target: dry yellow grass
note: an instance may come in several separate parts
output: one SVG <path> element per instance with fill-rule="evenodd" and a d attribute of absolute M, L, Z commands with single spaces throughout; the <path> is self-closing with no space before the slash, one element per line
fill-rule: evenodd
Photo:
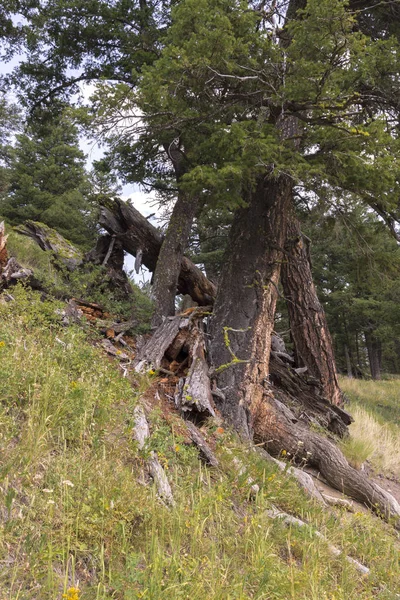
<path fill-rule="evenodd" d="M 359 467 L 365 460 L 369 460 L 374 469 L 388 475 L 393 473 L 396 477 L 400 477 L 400 429 L 397 419 L 397 413 L 400 407 L 400 380 L 395 380 L 378 382 L 342 379 L 341 384 L 342 388 L 351 400 L 349 410 L 356 421 L 350 426 L 350 439 L 343 443 L 343 449 L 348 459 L 355 467 Z"/>

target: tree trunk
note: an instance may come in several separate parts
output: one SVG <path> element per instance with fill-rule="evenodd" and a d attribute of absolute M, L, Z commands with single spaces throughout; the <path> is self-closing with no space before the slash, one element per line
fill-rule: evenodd
<path fill-rule="evenodd" d="M 175 314 L 175 300 L 182 259 L 188 244 L 193 221 L 198 207 L 198 198 L 187 193 L 180 189 L 180 181 L 186 170 L 186 159 L 179 140 L 163 146 L 172 164 L 175 173 L 178 189 L 178 195 L 159 254 L 153 278 L 152 296 L 154 301 L 155 309 L 152 321 L 153 326 L 158 326 L 164 318 Z"/>
<path fill-rule="evenodd" d="M 269 455 L 261 450 L 261 445 L 277 456 L 287 455 L 293 464 L 298 464 L 302 467 L 307 464 L 318 468 L 325 479 L 336 489 L 367 505 L 381 516 L 389 520 L 393 518 L 396 526 L 400 526 L 400 507 L 393 497 L 367 478 L 366 474 L 352 469 L 334 442 L 334 438 L 329 439 L 329 431 L 343 436 L 351 419 L 350 415 L 337 406 L 330 404 L 318 395 L 318 389 L 278 358 L 272 356 L 270 381 L 257 389 L 253 386 L 257 394 L 257 404 L 254 400 L 250 405 L 255 441 L 261 454 L 270 459 Z M 212 397 L 226 401 L 221 390 L 211 388 L 206 361 L 204 323 L 204 309 L 198 308 L 188 314 L 167 318 L 157 330 L 137 358 L 136 370 L 160 365 L 160 371 L 171 375 L 171 382 L 176 383 L 178 372 L 183 373 L 176 386 L 175 402 L 184 417 L 201 424 L 205 418 L 215 415 Z M 323 499 L 313 485 L 310 476 L 290 465 L 286 471 L 295 477 L 304 488 L 322 503 Z M 317 434 L 309 425 L 315 425 L 328 430 L 326 435 Z M 281 469 L 285 469 L 284 462 L 276 461 Z"/>
<path fill-rule="evenodd" d="M 347 375 L 349 378 L 353 378 L 352 368 L 351 363 L 348 347 L 346 343 L 344 346 L 344 350 L 346 362 Z"/>
<path fill-rule="evenodd" d="M 152 296 L 155 306 L 155 310 L 152 322 L 153 326 L 158 326 L 162 321 L 163 317 L 175 315 L 175 299 L 178 286 L 178 282 L 183 256 L 188 244 L 190 234 L 192 225 L 198 206 L 196 199 L 183 192 L 179 192 L 177 201 L 174 207 L 165 237 L 162 243 L 154 273 L 152 292 Z"/>
<path fill-rule="evenodd" d="M 293 185 L 292 180 L 284 175 L 275 180 L 269 179 L 265 176 L 259 176 L 256 186 L 249 195 L 247 206 L 236 211 L 230 234 L 211 324 L 211 358 L 215 373 L 216 383 L 224 397 L 219 407 L 224 417 L 241 435 L 252 438 L 251 407 L 263 395 L 263 385 L 269 374 L 268 368 L 278 286 L 286 236 L 287 219 Z"/>
<path fill-rule="evenodd" d="M 332 404 L 341 405 L 343 401 L 342 393 L 339 387 L 337 372 L 332 343 L 324 310 L 318 298 L 312 276 L 309 252 L 309 240 L 301 233 L 300 224 L 292 210 L 288 226 L 287 240 L 285 245 L 286 255 L 282 268 L 281 279 L 288 309 L 291 332 L 294 345 L 296 363 L 298 367 L 307 367 L 309 372 L 320 384 L 324 395 Z"/>
<path fill-rule="evenodd" d="M 377 339 L 372 332 L 368 331 L 369 332 L 365 332 L 365 338 L 366 342 L 371 373 L 372 379 L 377 380 L 381 380 L 381 357 L 382 353 L 381 344 L 380 340 Z"/>
<path fill-rule="evenodd" d="M 100 213 L 100 225 L 112 235 L 115 235 L 117 240 L 121 242 L 125 251 L 135 256 L 140 256 L 143 264 L 151 271 L 155 270 L 159 253 L 163 242 L 163 236 L 157 229 L 130 204 L 119 199 L 115 198 L 111 200 L 104 200 Z M 182 294 L 188 294 L 201 306 L 213 305 L 216 294 L 216 286 L 207 279 L 203 272 L 184 255 L 181 261 L 178 282 L 178 292 Z"/>

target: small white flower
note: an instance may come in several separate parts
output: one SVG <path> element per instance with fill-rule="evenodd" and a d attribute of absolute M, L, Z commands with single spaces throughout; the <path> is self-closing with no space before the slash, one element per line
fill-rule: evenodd
<path fill-rule="evenodd" d="M 49 504 L 54 505 L 55 503 L 56 502 L 52 500 L 48 500 L 47 504 Z"/>
<path fill-rule="evenodd" d="M 69 480 L 65 480 L 61 482 L 63 483 L 62 484 L 70 487 L 74 487 L 74 484 Z"/>
<path fill-rule="evenodd" d="M 53 493 L 54 490 L 52 489 L 43 488 L 45 489 L 41 490 L 45 493 Z"/>

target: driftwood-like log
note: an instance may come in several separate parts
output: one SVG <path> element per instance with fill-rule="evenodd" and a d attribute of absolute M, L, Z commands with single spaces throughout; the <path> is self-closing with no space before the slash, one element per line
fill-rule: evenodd
<path fill-rule="evenodd" d="M 122 243 L 125 251 L 135 256 L 139 255 L 139 262 L 147 267 L 150 271 L 154 272 L 163 240 L 162 234 L 142 215 L 130 204 L 117 198 L 105 200 L 100 212 L 100 225 Z M 184 257 L 182 261 L 180 274 L 178 282 L 178 293 L 183 294 L 189 294 L 200 306 L 212 305 L 216 295 L 216 286 L 208 280 L 201 270 L 192 263 L 188 258 Z"/>
<path fill-rule="evenodd" d="M 361 473 L 350 466 L 342 453 L 336 445 L 324 436 L 313 431 L 301 422 L 289 417 L 287 413 L 282 411 L 274 396 L 270 390 L 257 405 L 251 407 L 253 418 L 254 436 L 256 443 L 264 443 L 266 450 L 277 456 L 283 452 L 292 460 L 316 467 L 331 486 L 370 508 L 374 512 L 389 521 L 393 521 L 396 528 L 400 530 L 400 506 L 396 499 Z"/>
<path fill-rule="evenodd" d="M 281 511 L 275 507 L 270 510 L 266 511 L 266 513 L 269 518 L 282 520 L 287 526 L 306 527 L 311 529 L 310 525 L 298 518 Z M 343 553 L 340 549 L 330 543 L 324 535 L 317 530 L 313 530 L 313 534 L 317 537 L 325 541 L 331 554 L 336 557 L 342 555 Z M 355 559 L 345 554 L 345 559 L 364 575 L 368 575 L 370 573 L 370 569 Z"/>
<path fill-rule="evenodd" d="M 174 506 L 174 501 L 172 491 L 164 470 L 158 459 L 156 452 L 152 451 L 151 450 L 149 459 L 147 461 L 147 466 L 150 474 L 156 485 L 158 496 L 169 505 Z M 133 433 L 135 439 L 138 443 L 139 449 L 144 450 L 147 441 L 150 437 L 150 430 L 145 413 L 142 407 L 138 405 L 134 410 L 134 429 Z"/>

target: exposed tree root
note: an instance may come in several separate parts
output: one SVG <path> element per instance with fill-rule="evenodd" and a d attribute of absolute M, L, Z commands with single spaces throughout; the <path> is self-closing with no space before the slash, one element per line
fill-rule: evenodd
<path fill-rule="evenodd" d="M 271 392 L 265 394 L 261 403 L 251 408 L 254 420 L 255 443 L 264 442 L 266 449 L 274 455 L 280 455 L 285 454 L 296 462 L 302 462 L 316 467 L 331 486 L 367 506 L 377 514 L 387 520 L 393 520 L 395 527 L 400 529 L 400 506 L 393 496 L 371 481 L 364 475 L 350 466 L 342 453 L 335 444 L 326 437 L 313 431 L 303 423 L 297 420 L 288 407 L 284 412 L 280 403 Z"/>
<path fill-rule="evenodd" d="M 310 525 L 303 521 L 287 513 L 280 511 L 278 508 L 274 507 L 266 513 L 271 519 L 280 519 L 288 526 L 305 527 L 310 528 Z M 323 534 L 314 529 L 313 534 L 326 542 L 330 553 L 334 556 L 339 556 L 343 554 L 341 550 L 329 542 Z M 345 554 L 345 559 L 364 575 L 368 575 L 370 573 L 370 569 L 355 559 Z"/>

